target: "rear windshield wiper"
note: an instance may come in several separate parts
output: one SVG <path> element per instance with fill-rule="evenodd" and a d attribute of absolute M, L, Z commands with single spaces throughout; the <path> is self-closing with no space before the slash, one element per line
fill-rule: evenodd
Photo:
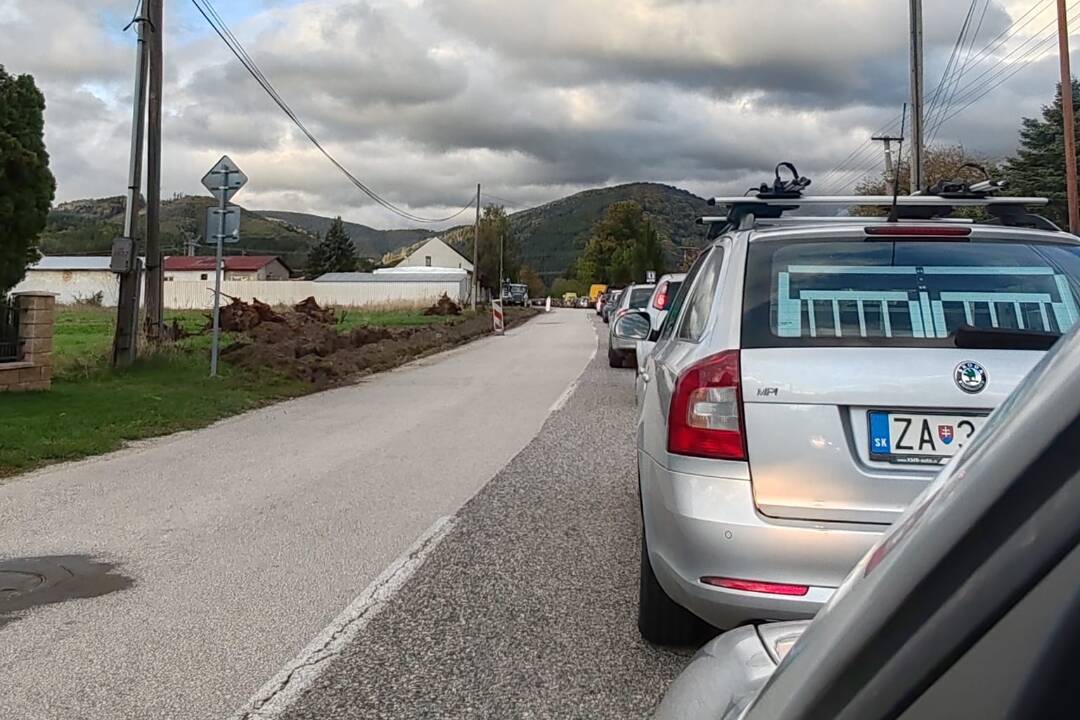
<path fill-rule="evenodd" d="M 954 341 L 956 348 L 981 349 L 1049 350 L 1061 336 L 1057 333 L 1025 329 L 986 328 L 963 325 L 955 332 Z"/>

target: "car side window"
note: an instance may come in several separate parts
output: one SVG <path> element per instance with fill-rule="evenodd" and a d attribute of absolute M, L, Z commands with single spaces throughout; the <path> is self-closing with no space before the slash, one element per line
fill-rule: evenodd
<path fill-rule="evenodd" d="M 678 292 L 673 300 L 660 334 L 660 340 L 667 340 L 672 336 L 681 318 L 683 309 L 686 304 L 686 299 L 690 292 L 698 275 L 712 253 L 712 250 L 706 250 L 697 259 L 688 272 Z"/>
<path fill-rule="evenodd" d="M 701 339 L 713 305 L 721 269 L 723 253 L 722 248 L 716 247 L 701 267 L 699 275 L 686 299 L 686 306 L 679 324 L 676 337 L 682 341 L 697 342 Z"/>

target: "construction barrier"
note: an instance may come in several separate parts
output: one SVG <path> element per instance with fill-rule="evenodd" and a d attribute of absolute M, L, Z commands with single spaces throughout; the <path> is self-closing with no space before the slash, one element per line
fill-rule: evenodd
<path fill-rule="evenodd" d="M 504 313 L 501 301 L 497 300 L 492 300 L 493 325 L 495 334 L 500 335 L 504 334 L 505 328 Z"/>

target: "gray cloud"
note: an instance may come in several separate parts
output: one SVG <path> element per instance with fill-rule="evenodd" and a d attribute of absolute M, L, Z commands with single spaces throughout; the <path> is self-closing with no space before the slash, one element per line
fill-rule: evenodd
<path fill-rule="evenodd" d="M 334 155 L 387 198 L 422 215 L 447 215 L 466 201 L 476 182 L 518 206 L 537 204 L 591 185 L 640 180 L 669 182 L 703 194 L 739 191 L 758 181 L 781 159 L 794 159 L 803 172 L 821 177 L 866 140 L 870 133 L 897 116 L 907 94 L 907 3 L 813 0 L 765 3 L 745 0 L 327 0 L 317 3 L 263 2 L 264 11 L 232 26 L 271 81 Z M 173 5 L 169 18 L 165 137 L 166 191 L 200 192 L 198 180 L 215 158 L 228 151 L 252 177 L 241 202 L 255 206 L 333 213 L 378 226 L 408 226 L 377 207 L 350 185 L 293 127 L 214 35 Z M 134 42 L 112 26 L 131 10 L 128 0 L 85 3 L 74 0 L 0 0 L 0 46 L 11 50 L 10 70 L 32 72 L 47 93 L 47 138 L 63 198 L 117 193 L 123 188 Z M 1056 72 L 1052 56 L 1031 65 L 980 103 L 943 126 L 939 138 L 997 156 L 1013 150 L 1020 116 L 1036 114 L 1052 93 Z M 928 84 L 932 87 L 953 46 L 968 3 L 927 0 Z M 998 0 L 993 1 L 983 19 L 978 49 L 1012 22 Z M 877 168 L 881 151 L 865 148 L 845 181 Z M 63 19 L 63 33 L 43 33 L 45 18 Z"/>

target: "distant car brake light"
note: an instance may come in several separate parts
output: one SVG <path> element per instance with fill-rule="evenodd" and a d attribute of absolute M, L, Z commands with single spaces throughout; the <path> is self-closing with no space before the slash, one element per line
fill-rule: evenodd
<path fill-rule="evenodd" d="M 668 288 L 669 284 L 666 280 L 658 287 L 653 304 L 654 308 L 658 310 L 665 310 L 668 303 Z"/>
<path fill-rule="evenodd" d="M 808 594 L 809 586 L 745 580 L 721 577 L 706 576 L 701 578 L 701 582 L 712 586 L 748 592 L 789 596 L 804 596 Z"/>
<path fill-rule="evenodd" d="M 865 227 L 866 235 L 874 237 L 970 237 L 972 231 L 970 227 L 948 227 L 914 226 L 899 224 L 892 224 L 884 226 Z"/>

